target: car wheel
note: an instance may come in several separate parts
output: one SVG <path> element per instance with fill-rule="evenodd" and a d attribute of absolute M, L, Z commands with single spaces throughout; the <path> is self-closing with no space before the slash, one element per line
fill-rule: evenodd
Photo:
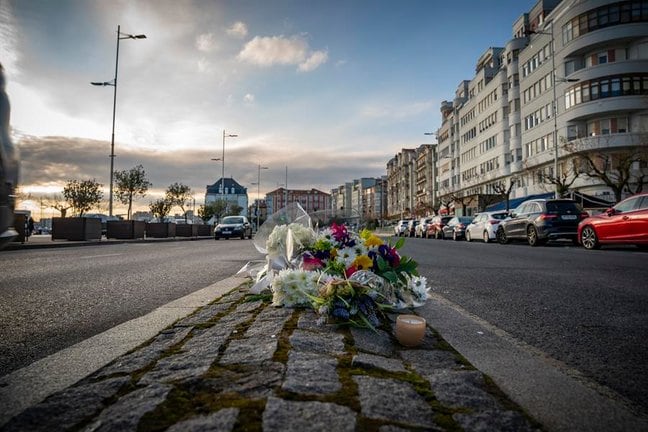
<path fill-rule="evenodd" d="M 439 237 L 441 240 L 445 240 L 445 235 L 443 230 L 442 229 L 439 233 Z"/>
<path fill-rule="evenodd" d="M 543 244 L 544 242 L 538 238 L 538 234 L 536 228 L 533 226 L 529 226 L 527 229 L 527 241 L 530 246 L 539 246 Z"/>
<path fill-rule="evenodd" d="M 219 237 L 218 236 L 214 236 L 215 241 L 216 240 L 219 240 Z"/>
<path fill-rule="evenodd" d="M 496 234 L 497 239 L 498 243 L 502 244 L 506 244 L 509 243 L 509 239 L 507 237 L 504 229 L 500 227 L 497 231 Z"/>
<path fill-rule="evenodd" d="M 583 246 L 585 248 L 589 250 L 596 249 L 599 247 L 599 242 L 595 230 L 591 226 L 587 226 L 582 229 L 581 234 L 580 242 Z"/>
<path fill-rule="evenodd" d="M 472 240 L 471 236 L 470 231 L 466 231 L 465 234 L 466 240 L 467 242 L 471 242 Z"/>
<path fill-rule="evenodd" d="M 483 239 L 484 243 L 489 243 L 490 241 L 489 233 L 486 231 L 484 231 L 483 234 Z"/>

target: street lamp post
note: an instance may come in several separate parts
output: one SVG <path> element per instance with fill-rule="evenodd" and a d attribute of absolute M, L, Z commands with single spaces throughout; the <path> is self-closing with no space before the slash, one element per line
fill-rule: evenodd
<path fill-rule="evenodd" d="M 146 35 L 142 34 L 136 35 L 126 34 L 120 32 L 120 25 L 118 25 L 117 32 L 117 43 L 116 52 L 115 73 L 113 81 L 103 82 L 91 82 L 92 85 L 99 86 L 114 86 L 113 102 L 112 125 L 111 143 L 110 164 L 109 204 L 109 216 L 113 217 L 113 188 L 114 166 L 114 160 L 115 156 L 114 151 L 115 126 L 116 110 L 117 79 L 118 75 L 119 45 L 121 39 L 145 39 Z"/>
<path fill-rule="evenodd" d="M 579 79 L 574 79 L 558 78 L 556 75 L 556 51 L 554 33 L 554 23 L 552 19 L 550 22 L 550 32 L 530 30 L 526 33 L 531 34 L 541 34 L 550 36 L 552 80 L 552 102 L 553 108 L 552 112 L 553 120 L 553 132 L 552 136 L 553 140 L 554 155 L 553 168 L 553 176 L 555 180 L 555 185 L 554 198 L 560 198 L 558 170 L 558 153 L 559 149 L 558 142 L 558 126 L 557 122 L 558 110 L 558 106 L 556 88 L 557 82 L 577 82 Z"/>
<path fill-rule="evenodd" d="M 262 169 L 269 169 L 268 167 L 262 166 L 259 163 L 258 168 L 258 176 L 256 186 L 257 184 L 257 190 L 256 211 L 256 229 L 258 233 L 260 218 L 260 173 Z"/>
<path fill-rule="evenodd" d="M 225 186 L 224 182 L 225 176 L 224 178 L 225 158 L 225 138 L 228 137 L 232 138 L 234 137 L 238 137 L 238 135 L 236 134 L 226 134 L 226 130 L 223 130 L 222 149 L 222 155 L 221 159 L 222 163 L 221 189 L 221 194 L 224 196 L 221 198 L 225 199 Z"/>

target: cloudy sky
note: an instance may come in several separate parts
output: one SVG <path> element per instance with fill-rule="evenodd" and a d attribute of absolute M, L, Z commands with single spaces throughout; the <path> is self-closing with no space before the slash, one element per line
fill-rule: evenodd
<path fill-rule="evenodd" d="M 535 4 L 530 0 L 456 0 L 451 2 L 426 0 L 110 0 L 0 0 L 0 61 L 6 69 L 14 141 L 20 150 L 22 191 L 35 197 L 60 191 L 67 180 L 96 178 L 108 191 L 113 87 L 95 87 L 90 81 L 111 81 L 114 76 L 118 24 L 124 34 L 146 34 L 146 39 L 120 41 L 115 138 L 115 170 L 124 170 L 142 164 L 153 187 L 137 206 L 143 210 L 174 181 L 191 186 L 198 204 L 204 200 L 205 186 L 220 179 L 222 164 L 210 159 L 222 157 L 224 130 L 239 137 L 225 140 L 225 175 L 248 187 L 251 199 L 256 198 L 258 164 L 270 168 L 261 172 L 261 194 L 285 184 L 287 167 L 289 188 L 326 190 L 360 177 L 385 175 L 387 161 L 401 149 L 435 141 L 424 133 L 440 127 L 440 101 L 451 100 L 461 79 L 472 79 L 477 58 L 490 46 L 503 46 L 511 37 L 513 22 Z"/>

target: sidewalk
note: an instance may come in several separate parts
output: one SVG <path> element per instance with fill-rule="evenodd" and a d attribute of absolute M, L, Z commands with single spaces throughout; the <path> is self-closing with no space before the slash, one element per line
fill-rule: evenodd
<path fill-rule="evenodd" d="M 131 430 L 212 431 L 260 430 L 267 431 L 355 431 L 376 430 L 384 432 L 409 431 L 528 431 L 540 429 L 540 425 L 528 417 L 499 390 L 491 380 L 473 367 L 447 344 L 433 329 L 429 328 L 423 346 L 409 350 L 397 344 L 390 331 L 373 331 L 315 325 L 316 315 L 310 310 L 271 307 L 268 301 L 247 295 L 247 282 L 187 316 L 178 320 L 147 342 L 25 410 L 0 427 L 1 431 L 49 431 L 56 430 L 127 431 Z"/>
<path fill-rule="evenodd" d="M 62 247 L 87 246 L 112 244 L 135 243 L 170 242 L 171 241 L 186 241 L 205 240 L 214 239 L 210 236 L 188 237 L 150 238 L 132 239 L 108 239 L 104 237 L 100 240 L 73 241 L 63 240 L 52 240 L 50 235 L 31 235 L 27 241 L 23 243 L 19 242 L 13 242 L 8 244 L 3 250 L 17 250 Z"/>

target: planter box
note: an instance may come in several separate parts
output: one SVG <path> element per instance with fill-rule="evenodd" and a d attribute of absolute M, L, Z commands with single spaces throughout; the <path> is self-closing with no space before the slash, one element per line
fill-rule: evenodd
<path fill-rule="evenodd" d="M 106 235 L 107 238 L 124 239 L 133 239 L 144 238 L 145 226 L 145 221 L 125 220 L 123 221 L 108 221 Z"/>
<path fill-rule="evenodd" d="M 181 237 L 197 237 L 198 233 L 198 225 L 190 224 L 176 224 L 176 236 Z"/>
<path fill-rule="evenodd" d="M 197 235 L 200 236 L 212 236 L 213 234 L 213 226 L 211 225 L 197 225 L 198 229 Z"/>
<path fill-rule="evenodd" d="M 168 222 L 155 222 L 153 223 L 147 223 L 145 228 L 146 232 L 146 237 L 157 238 L 161 238 L 176 237 L 176 224 Z"/>
<path fill-rule="evenodd" d="M 102 234 L 101 220 L 98 218 L 76 217 L 66 218 L 56 217 L 52 219 L 52 240 L 58 240 L 58 239 L 75 241 L 94 240 L 101 240 Z"/>

